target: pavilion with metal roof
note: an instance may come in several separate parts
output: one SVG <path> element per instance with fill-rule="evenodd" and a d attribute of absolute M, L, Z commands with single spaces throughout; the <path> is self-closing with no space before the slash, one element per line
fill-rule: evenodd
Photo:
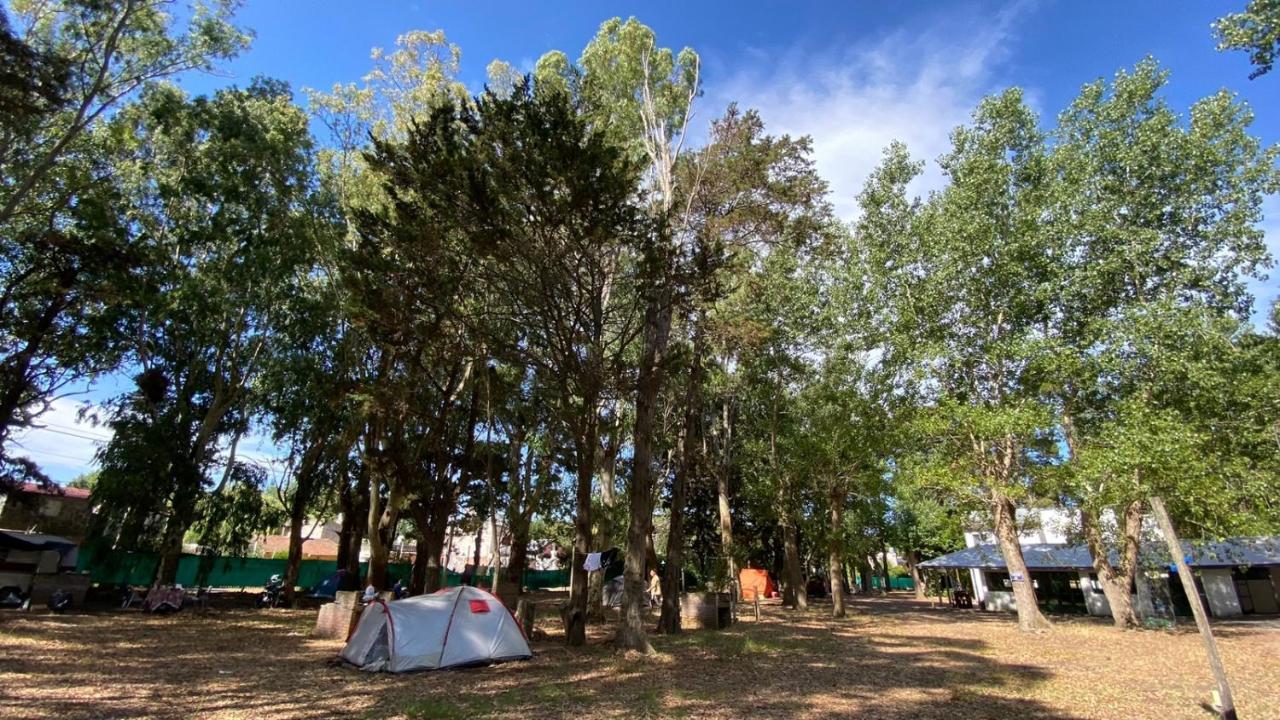
<path fill-rule="evenodd" d="M 1219 541 L 1182 543 L 1188 565 L 1195 570 L 1196 582 L 1213 615 L 1223 617 L 1245 614 L 1280 614 L 1280 537 L 1243 537 Z M 1024 561 L 1040 605 L 1050 611 L 1107 615 L 1111 612 L 1093 570 L 1092 555 L 1084 544 L 1025 543 L 1021 545 Z M 1011 580 L 1004 557 L 996 544 L 980 544 L 920 563 L 920 569 L 947 577 L 944 586 L 952 597 L 968 598 L 970 594 L 980 607 L 990 610 L 1011 610 L 1014 606 Z M 1142 543 L 1144 576 L 1165 588 L 1175 611 L 1179 610 L 1181 587 L 1177 580 L 1169 581 L 1171 559 L 1163 542 Z M 1147 583 L 1139 583 L 1135 606 L 1153 613 L 1160 601 L 1147 596 Z"/>

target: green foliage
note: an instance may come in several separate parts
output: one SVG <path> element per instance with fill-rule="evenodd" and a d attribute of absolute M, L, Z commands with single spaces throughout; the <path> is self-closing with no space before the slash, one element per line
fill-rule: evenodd
<path fill-rule="evenodd" d="M 1055 351 L 1043 368 L 1044 390 L 1061 415 L 1061 433 L 1071 461 L 1061 468 L 1064 492 L 1089 510 L 1119 507 L 1154 494 L 1165 496 L 1182 519 L 1210 535 L 1261 528 L 1271 516 L 1256 500 L 1269 494 L 1251 480 L 1222 429 L 1237 363 L 1243 362 L 1240 332 L 1253 304 L 1244 284 L 1270 262 L 1260 226 L 1262 199 L 1277 190 L 1276 148 L 1265 148 L 1249 132 L 1252 114 L 1228 94 L 1219 93 L 1194 103 L 1187 118 L 1180 118 L 1160 96 L 1168 75 L 1149 59 L 1109 82 L 1090 83 L 1059 120 L 1053 157 L 1061 182 L 1054 211 L 1063 241 L 1064 273 L 1055 303 L 1059 312 L 1052 328 Z"/>
<path fill-rule="evenodd" d="M 132 141 L 132 156 L 116 168 L 135 213 L 133 224 L 155 245 L 151 264 L 143 275 L 128 320 L 130 361 L 142 369 L 135 378 L 137 389 L 116 400 L 111 421 L 114 437 L 100 455 L 102 471 L 94 496 L 103 506 L 101 530 L 142 548 L 158 542 L 175 543 L 199 520 L 202 541 L 211 547 L 243 547 L 254 530 L 274 523 L 263 518 L 263 471 L 234 459 L 234 446 L 260 408 L 255 379 L 278 337 L 276 323 L 311 261 L 316 243 L 306 211 L 312 186 L 311 142 L 304 114 L 292 104 L 287 87 L 275 81 L 256 81 L 248 90 L 223 90 L 213 97 L 189 100 L 173 87 L 155 86 L 113 120 L 113 130 Z M 218 450 L 229 441 L 231 458 L 221 461 Z"/>
<path fill-rule="evenodd" d="M 1213 23 L 1214 33 L 1218 41 L 1218 50 L 1240 50 L 1248 52 L 1254 69 L 1249 78 L 1254 79 L 1269 72 L 1273 67 L 1280 44 L 1280 3 L 1275 0 L 1250 0 L 1242 12 L 1228 14 Z"/>
<path fill-rule="evenodd" d="M 778 569 L 784 554 L 860 564 L 888 543 L 910 560 L 955 549 L 973 512 L 1062 503 L 1100 517 L 1160 493 L 1191 535 L 1276 532 L 1280 396 L 1277 331 L 1251 328 L 1249 286 L 1268 266 L 1262 200 L 1280 190 L 1279 153 L 1253 136 L 1251 111 L 1225 90 L 1177 111 L 1165 99 L 1168 76 L 1152 59 L 1084 87 L 1053 125 L 1043 123 L 1016 88 L 983 99 L 938 162 L 947 185 L 921 199 L 909 191 L 926 166 L 894 142 L 858 196 L 859 216 L 849 227 L 835 220 L 807 138 L 769 135 L 758 113 L 730 105 L 697 148 L 686 144 L 701 81 L 697 53 L 660 47 L 654 32 L 634 18 L 606 20 L 576 60 L 553 50 L 525 77 L 500 60 L 489 65 L 490 89 L 474 98 L 457 79 L 462 53 L 441 31 L 403 33 L 360 82 L 308 93 L 309 118 L 277 80 L 191 99 L 164 79 L 236 56 L 250 36 L 232 23 L 233 1 L 208 3 L 181 17 L 160 0 L 14 0 L 0 18 L 0 448 L 69 382 L 126 366 L 136 386 L 110 403 L 111 440 L 100 454 L 101 473 L 75 482 L 93 490 L 104 540 L 172 553 L 185 537 L 212 550 L 243 548 L 257 530 L 341 507 L 346 525 L 383 554 L 409 517 L 424 554 L 441 544 L 450 523 L 471 532 L 502 517 L 513 536 L 585 544 L 597 517 L 606 542 L 644 538 L 659 503 L 656 545 L 718 586 L 730 555 Z M 1249 49 L 1259 75 L 1272 68 L 1279 3 L 1257 0 L 1214 25 L 1223 49 Z M 240 437 L 267 431 L 289 456 L 278 478 L 235 454 Z M 614 481 L 601 456 L 638 492 L 626 505 L 591 499 L 592 484 Z M 41 476 L 34 464 L 0 451 L 0 485 Z M 328 132 L 317 150 L 311 120 Z"/>
<path fill-rule="evenodd" d="M 0 115 L 0 296 L 0 332 L 6 339 L 0 350 L 0 487 L 34 474 L 30 462 L 12 457 L 7 448 L 10 431 L 27 425 L 66 384 L 112 368 L 122 359 L 122 306 L 134 301 L 139 274 L 151 261 L 146 248 L 151 238 L 135 232 L 119 175 L 128 141 L 109 130 L 111 113 L 144 86 L 190 70 L 206 70 L 246 48 L 249 36 L 231 23 L 232 1 L 201 4 L 182 27 L 166 10 L 171 3 L 164 0 L 53 1 L 16 0 L 0 11 Z"/>
<path fill-rule="evenodd" d="M 67 487 L 92 490 L 96 484 L 100 473 L 96 470 L 80 474 L 73 478 L 67 485 Z"/>

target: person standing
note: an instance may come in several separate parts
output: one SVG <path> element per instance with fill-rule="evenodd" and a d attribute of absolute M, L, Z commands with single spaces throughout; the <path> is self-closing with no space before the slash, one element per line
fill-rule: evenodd
<path fill-rule="evenodd" d="M 649 571 L 649 576 L 647 594 L 649 602 L 651 606 L 660 604 L 662 592 L 661 587 L 661 581 L 656 569 L 651 568 Z"/>

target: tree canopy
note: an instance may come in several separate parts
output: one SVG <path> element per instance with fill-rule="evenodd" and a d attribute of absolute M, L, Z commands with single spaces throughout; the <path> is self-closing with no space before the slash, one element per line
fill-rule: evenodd
<path fill-rule="evenodd" d="M 624 547 L 624 606 L 618 644 L 648 651 L 641 611 L 649 569 L 662 573 L 660 631 L 680 633 L 679 592 L 720 588 L 746 566 L 767 567 L 782 578 L 786 605 L 805 609 L 812 580 L 830 593 L 840 616 L 854 584 L 889 577 L 891 548 L 913 574 L 921 561 L 963 544 L 963 532 L 992 528 L 1011 573 L 1023 574 L 1019 510 L 1050 506 L 1070 508 L 1120 625 L 1133 623 L 1128 590 L 1148 499 L 1163 496 L 1185 532 L 1202 539 L 1280 530 L 1280 309 L 1255 328 L 1249 282 L 1261 278 L 1271 263 L 1263 235 L 1263 200 L 1280 190 L 1279 151 L 1255 136 L 1251 108 L 1224 90 L 1179 109 L 1167 98 L 1172 77 L 1153 58 L 1091 82 L 1047 121 L 1018 87 L 984 98 L 935 161 L 943 182 L 918 196 L 914 184 L 929 166 L 896 141 L 864 182 L 853 217 L 837 218 L 809 138 L 777 134 L 755 109 L 707 108 L 695 50 L 663 48 L 653 30 L 634 18 L 606 20 L 578 56 L 546 53 L 526 76 L 500 60 L 489 65 L 490 87 L 474 93 L 458 77 L 463 52 L 442 31 L 410 31 L 360 81 L 307 92 L 301 106 L 285 82 L 257 77 L 244 86 L 191 97 L 170 81 L 176 74 L 209 69 L 245 50 L 252 34 L 234 23 L 234 2 L 205 3 L 181 20 L 161 1 L 13 3 L 0 15 L 0 490 L 43 477 L 11 433 L 29 426 L 68 383 L 109 374 L 130 380 L 102 412 L 113 438 L 99 451 L 91 488 L 101 548 L 157 552 L 159 580 L 172 580 L 183 549 L 211 555 L 244 551 L 255 535 L 286 524 L 290 535 L 288 590 L 297 583 L 304 527 L 312 518 L 339 516 L 339 563 L 351 584 L 387 585 L 395 554 L 413 554 L 413 592 L 435 591 L 454 532 L 488 533 L 509 549 L 491 588 L 514 607 L 536 541 L 560 539 L 575 570 L 564 615 L 569 643 L 585 643 L 587 622 L 600 618 L 600 580 L 578 570 L 588 553 Z M 1214 26 L 1223 47 L 1251 51 L 1256 76 L 1271 70 L 1277 4 L 1256 0 Z M 1047 626 L 1026 583 L 1017 583 L 1019 620 L 1025 630 Z M 239 449 L 249 436 L 273 441 L 277 459 L 251 458 Z M 469 565 L 498 567 L 504 552 Z"/>

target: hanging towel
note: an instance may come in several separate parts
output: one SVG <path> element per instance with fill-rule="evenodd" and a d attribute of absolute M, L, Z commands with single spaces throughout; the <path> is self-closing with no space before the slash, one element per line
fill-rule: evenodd
<path fill-rule="evenodd" d="M 586 557 L 583 567 L 583 569 L 589 572 L 599 571 L 602 567 L 601 560 L 602 553 L 589 553 Z"/>

